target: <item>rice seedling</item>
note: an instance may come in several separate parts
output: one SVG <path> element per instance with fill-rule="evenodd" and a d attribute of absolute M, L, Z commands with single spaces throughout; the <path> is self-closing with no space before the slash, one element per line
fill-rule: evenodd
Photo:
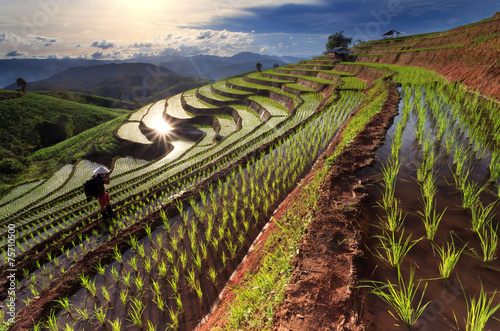
<path fill-rule="evenodd" d="M 411 330 L 414 326 L 430 302 L 423 303 L 423 299 L 427 288 L 427 282 L 425 285 L 418 303 L 414 304 L 415 298 L 420 286 L 420 280 L 416 286 L 414 280 L 415 269 L 411 269 L 409 278 L 406 283 L 398 267 L 398 284 L 394 284 L 388 280 L 387 283 L 374 281 L 371 281 L 371 285 L 364 286 L 370 288 L 371 292 L 376 295 L 390 306 L 395 312 L 389 311 L 389 312 L 393 318 L 402 322 Z"/>
<path fill-rule="evenodd" d="M 157 264 L 157 269 L 158 273 L 161 277 L 166 278 L 167 272 L 167 266 L 165 262 L 165 261 L 162 260 L 161 262 Z"/>
<path fill-rule="evenodd" d="M 463 194 L 462 203 L 462 207 L 464 211 L 472 208 L 478 204 L 480 203 L 480 194 L 486 189 L 487 185 L 486 183 L 484 186 L 479 187 L 475 182 L 471 182 L 465 181 L 462 187 L 462 196 Z"/>
<path fill-rule="evenodd" d="M 147 329 L 147 331 L 155 331 L 157 330 L 156 326 L 154 326 L 152 322 L 148 320 Z"/>
<path fill-rule="evenodd" d="M 143 260 L 144 259 L 146 254 L 145 251 L 144 246 L 143 244 L 139 245 L 139 243 L 136 247 L 137 254 L 138 252 L 140 256 Z"/>
<path fill-rule="evenodd" d="M 210 266 L 208 270 L 208 277 L 214 286 L 216 286 L 216 280 L 218 273 L 213 266 Z"/>
<path fill-rule="evenodd" d="M 491 262 L 496 259 L 496 256 L 498 248 L 498 237 L 497 233 L 498 229 L 498 225 L 494 228 L 491 221 L 487 226 L 484 226 L 482 230 L 477 233 L 480 241 L 481 251 L 482 249 L 483 256 L 482 258 L 483 262 L 487 263 Z"/>
<path fill-rule="evenodd" d="M 66 323 L 63 328 L 64 331 L 75 331 L 75 329 L 73 328 L 74 327 Z"/>
<path fill-rule="evenodd" d="M 69 298 L 67 297 L 63 297 L 65 298 L 56 299 L 55 302 L 63 309 L 64 309 L 71 318 L 75 319 L 75 317 L 71 311 L 71 306 L 69 302 Z"/>
<path fill-rule="evenodd" d="M 182 250 L 183 251 L 179 251 L 179 260 L 183 269 L 186 269 L 188 261 L 189 261 L 189 257 L 186 251 Z"/>
<path fill-rule="evenodd" d="M 177 265 L 172 265 L 170 269 L 172 274 L 172 280 L 176 283 L 178 284 L 179 282 L 180 273 Z"/>
<path fill-rule="evenodd" d="M 137 274 L 133 281 L 137 289 L 138 290 L 142 293 L 140 294 L 144 294 L 144 288 L 145 284 L 144 280 L 140 274 Z"/>
<path fill-rule="evenodd" d="M 102 286 L 102 294 L 105 300 L 109 303 L 111 303 L 111 300 L 110 295 L 108 291 L 105 286 Z"/>
<path fill-rule="evenodd" d="M 203 293 L 201 286 L 201 285 L 197 280 L 194 285 L 194 289 L 196 293 L 199 300 L 200 304 L 202 303 Z"/>
<path fill-rule="evenodd" d="M 484 290 L 484 289 L 481 283 L 481 289 L 478 297 L 476 300 L 476 296 L 469 297 L 464 293 L 465 298 L 467 307 L 466 331 L 479 331 L 484 330 L 489 319 L 500 307 L 500 303 L 493 305 L 493 301 L 498 291 L 494 291 L 492 295 L 488 299 L 488 294 Z"/>
<path fill-rule="evenodd" d="M 130 289 L 131 279 L 131 272 L 124 272 L 122 275 L 122 279 L 124 283 L 127 287 L 129 289 Z"/>
<path fill-rule="evenodd" d="M 105 267 L 101 265 L 101 260 L 99 260 L 96 264 L 95 268 L 98 273 L 104 277 L 105 275 Z"/>
<path fill-rule="evenodd" d="M 88 321 L 90 319 L 90 315 L 86 307 L 86 305 L 84 301 L 83 306 L 81 309 L 77 307 L 74 308 L 78 316 L 78 320 Z"/>
<path fill-rule="evenodd" d="M 398 205 L 398 200 L 394 199 L 391 204 L 391 206 L 387 206 L 383 205 L 378 202 L 379 206 L 384 208 L 386 213 L 385 218 L 379 217 L 381 227 L 386 230 L 390 232 L 396 232 L 400 229 L 404 222 L 405 216 L 403 216 L 403 211 Z"/>
<path fill-rule="evenodd" d="M 447 241 L 446 244 L 446 248 L 444 247 L 435 246 L 441 258 L 441 262 L 439 264 L 439 270 L 441 277 L 445 279 L 449 278 L 451 272 L 452 272 L 458 261 L 460 256 L 464 250 L 467 245 L 466 243 L 461 249 L 457 249 L 453 240 L 453 236 L 451 236 L 451 243 Z"/>
<path fill-rule="evenodd" d="M 97 304 L 95 304 L 93 312 L 93 317 L 94 317 L 102 324 L 100 325 L 105 325 L 106 321 L 107 308 L 105 308 L 101 306 L 97 307 Z"/>
<path fill-rule="evenodd" d="M 108 319 L 108 322 L 111 327 L 111 330 L 114 331 L 120 331 L 121 329 L 121 320 L 118 318 L 117 318 L 113 321 L 112 321 Z"/>
<path fill-rule="evenodd" d="M 430 173 L 421 183 L 419 183 L 421 191 L 422 196 L 423 210 L 416 212 L 420 215 L 425 227 L 426 231 L 426 238 L 429 240 L 433 240 L 437 231 L 439 224 L 447 208 L 445 208 L 442 212 L 438 214 L 436 210 L 437 206 L 436 202 L 434 198 L 437 192 L 437 187 L 435 183 L 436 179 L 436 175 L 434 173 Z"/>
<path fill-rule="evenodd" d="M 492 152 L 491 161 L 489 168 L 490 172 L 490 182 L 497 182 L 497 181 L 500 177 L 500 152 L 496 150 Z"/>
<path fill-rule="evenodd" d="M 148 274 L 149 275 L 151 275 L 152 268 L 153 266 L 150 258 L 148 257 L 147 257 L 143 259 L 143 266 L 145 270 Z"/>
<path fill-rule="evenodd" d="M 133 296 L 135 297 L 131 297 L 131 310 L 128 310 L 128 314 L 129 318 L 127 320 L 131 321 L 134 325 L 140 328 L 142 328 L 143 325 L 142 316 L 146 307 L 144 305 L 142 299 L 142 295 L 141 297 L 137 297 Z"/>
<path fill-rule="evenodd" d="M 137 256 L 135 255 L 133 255 L 128 262 L 128 263 L 137 274 L 138 271 L 138 263 Z"/>
<path fill-rule="evenodd" d="M 390 232 L 383 230 L 383 234 L 374 236 L 379 239 L 380 245 L 375 248 L 376 253 L 376 257 L 380 259 L 385 263 L 394 268 L 399 268 L 405 257 L 411 248 L 420 241 L 423 237 L 418 239 L 411 242 L 411 233 L 404 241 L 404 229 L 401 233 L 397 239 L 394 232 Z"/>
<path fill-rule="evenodd" d="M 125 309 L 127 308 L 128 296 L 129 290 L 127 289 L 125 290 L 123 290 L 119 292 L 120 299 Z"/>
<path fill-rule="evenodd" d="M 167 307 L 169 312 L 169 316 L 171 321 L 168 325 L 169 327 L 170 328 L 174 330 L 178 330 L 179 326 L 179 311 L 177 310 L 172 309 L 169 307 Z"/>
<path fill-rule="evenodd" d="M 55 311 L 53 309 L 48 315 L 45 327 L 52 331 L 57 331 L 58 329 L 57 319 L 55 315 Z"/>
<path fill-rule="evenodd" d="M 482 230 L 483 226 L 490 223 L 493 219 L 495 215 L 491 213 L 495 208 L 497 204 L 497 200 L 484 207 L 480 201 L 471 207 L 471 220 L 472 228 L 473 232 L 477 233 Z"/>

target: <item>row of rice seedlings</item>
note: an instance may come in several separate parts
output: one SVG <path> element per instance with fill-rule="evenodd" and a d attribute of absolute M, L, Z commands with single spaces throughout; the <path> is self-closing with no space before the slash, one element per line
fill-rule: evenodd
<path fill-rule="evenodd" d="M 256 194 L 257 202 L 261 201 L 258 197 L 257 192 L 263 192 L 266 194 L 273 192 L 275 193 L 271 196 L 279 196 L 279 192 L 283 189 L 288 185 L 290 185 L 299 173 L 296 169 L 300 169 L 302 166 L 298 166 L 297 162 L 306 163 L 298 157 L 302 151 L 311 150 L 303 143 L 307 141 L 306 139 L 299 139 L 295 138 L 294 141 L 302 144 L 302 148 L 293 148 L 293 146 L 284 145 L 283 151 L 294 151 L 294 153 L 288 153 L 290 161 L 285 161 L 279 163 L 272 158 L 267 158 L 272 161 L 272 163 L 276 165 L 281 164 L 283 167 L 291 165 L 294 170 L 292 174 L 292 180 L 288 180 L 284 182 L 286 185 L 281 188 L 278 183 L 281 183 L 280 178 L 287 178 L 289 177 L 286 173 L 282 176 L 278 174 L 274 175 L 274 179 L 272 185 L 270 184 L 264 185 L 264 189 L 260 189 L 254 185 L 251 185 L 251 191 L 250 196 Z M 200 292 L 200 288 L 197 282 L 193 278 L 193 270 L 197 270 L 199 275 L 199 270 L 201 270 L 200 266 L 199 268 L 200 255 L 203 256 L 206 254 L 199 253 L 203 251 L 203 244 L 198 243 L 200 249 L 193 250 L 194 253 L 191 254 L 192 258 L 193 265 L 195 266 L 195 269 L 189 269 L 186 275 L 187 281 L 197 293 L 201 300 L 203 296 L 202 292 Z M 249 182 L 253 183 L 257 182 L 258 178 L 262 178 L 258 174 L 258 170 L 251 173 L 256 173 L 255 178 Z M 217 271 L 213 270 L 208 274 L 212 274 L 211 275 L 212 280 L 217 273 Z M 204 234 L 206 235 L 212 231 L 208 231 L 208 228 L 213 227 L 209 224 L 214 224 L 210 222 L 207 224 L 207 232 Z M 179 234 L 178 239 L 175 239 L 176 243 L 180 239 L 184 238 L 185 234 Z M 229 241 L 227 244 L 229 250 L 232 251 L 231 246 L 235 244 Z M 314 140 L 309 141 L 314 144 L 319 144 L 319 138 Z M 207 198 L 202 195 L 202 204 L 207 202 Z M 243 172 L 241 167 L 239 171 L 241 178 L 246 178 L 242 174 Z M 272 172 L 270 170 L 264 178 L 273 178 L 268 174 Z M 212 209 L 216 208 L 217 204 L 212 201 Z M 179 226 L 179 232 L 185 233 L 184 230 L 180 230 L 180 229 L 184 229 L 184 224 L 181 228 Z M 134 270 L 137 268 L 136 263 L 132 263 L 132 267 Z M 183 222 L 187 223 L 187 217 L 183 217 Z M 137 246 L 136 241 L 130 243 L 133 246 Z M 313 135 L 312 132 L 307 131 L 305 134 Z M 236 210 L 233 209 L 232 211 L 229 211 L 230 214 L 235 213 Z M 233 222 L 233 227 L 239 226 L 234 221 Z M 248 185 L 242 185 L 242 192 L 246 186 Z M 181 207 L 180 210 L 181 214 L 185 214 L 184 213 Z M 246 232 L 247 227 L 243 225 L 243 230 L 244 228 Z M 274 187 L 272 192 L 270 189 L 270 186 Z M 186 256 L 186 254 L 181 253 L 180 256 Z M 173 240 L 176 236 L 169 237 Z M 184 260 L 186 259 L 181 257 L 180 260 Z M 255 216 L 255 211 L 251 213 Z M 177 274 L 174 270 L 172 274 Z M 265 167 L 259 166 L 256 167 L 261 168 Z M 232 187 L 238 187 L 233 184 Z M 195 243 L 194 239 L 190 241 Z M 173 245 L 174 248 L 178 245 Z M 188 233 L 195 233 L 193 231 Z M 291 161 L 295 159 L 295 162 Z M 229 188 L 229 185 L 225 186 Z M 193 234 L 192 238 L 195 238 Z M 142 249 L 138 249 L 139 252 Z M 161 269 L 164 270 L 163 266 Z M 136 266 L 134 269 L 134 265 Z M 264 158 L 261 159 L 264 160 Z M 221 221 L 224 222 L 224 220 Z M 168 257 L 168 253 L 167 254 Z"/>
<path fill-rule="evenodd" d="M 432 242 L 438 229 L 440 223 L 446 211 L 447 207 L 440 213 L 437 212 L 437 205 L 436 201 L 435 196 L 437 192 L 437 186 L 435 183 L 436 179 L 436 175 L 434 173 L 430 173 L 422 183 L 419 183 L 422 197 L 422 211 L 416 211 L 420 215 L 425 227 L 426 233 L 426 238 Z"/>
<path fill-rule="evenodd" d="M 485 207 L 480 203 L 479 196 L 486 188 L 469 183 L 468 179 L 470 171 L 469 160 L 475 155 L 481 156 L 481 152 L 477 153 L 473 148 L 465 145 L 457 144 L 456 140 L 461 138 L 460 128 L 449 125 L 449 130 L 444 130 L 445 119 L 452 118 L 441 115 L 437 117 L 436 140 L 441 141 L 446 134 L 446 146 L 450 155 L 457 145 L 460 150 L 454 154 L 454 162 L 458 169 L 454 171 L 454 177 L 458 177 L 457 186 L 462 190 L 469 190 L 464 195 L 463 208 L 471 208 L 471 212 L 474 213 L 473 227 L 478 234 L 481 245 L 482 254 L 471 250 L 476 257 L 487 263 L 496 258 L 497 246 L 497 229 L 493 225 L 491 212 L 494 208 L 495 202 Z M 419 178 L 423 199 L 424 210 L 420 213 L 426 225 L 427 237 L 431 239 L 433 229 L 437 228 L 439 221 L 435 222 L 429 220 L 440 220 L 443 215 L 436 213 L 434 196 L 436 191 L 436 176 L 422 165 L 422 169 Z M 391 245 L 395 243 L 396 248 L 404 247 L 409 251 L 410 243 L 409 238 L 405 241 L 402 234 L 399 239 L 385 229 L 383 234 L 377 237 L 381 243 L 378 248 L 377 253 L 384 262 L 396 268 L 398 265 L 398 256 L 405 254 L 403 249 L 394 249 Z M 441 258 L 439 266 L 439 271 L 442 278 L 448 278 L 459 258 L 466 248 L 467 244 L 460 248 L 457 248 L 452 236 L 451 241 L 440 247 L 433 243 Z M 376 294 L 381 297 L 385 296 L 385 300 L 390 304 L 386 294 L 393 295 L 391 291 L 386 290 L 392 287 L 381 282 Z M 467 302 L 470 315 L 466 322 L 467 330 L 473 324 L 473 320 L 477 318 L 471 315 L 482 315 L 476 312 L 472 313 L 475 308 Z M 428 144 L 424 149 L 424 154 L 430 155 L 432 144 Z M 424 144 L 427 138 L 423 139 L 423 132 L 420 138 Z M 397 319 L 403 320 L 403 318 L 391 313 Z M 458 118 L 459 114 L 455 112 L 454 119 Z M 487 303 L 484 310 L 488 312 Z M 429 108 L 437 108 L 435 104 Z M 380 290 L 385 288 L 385 294 Z M 402 250 L 404 254 L 397 254 Z M 447 113 L 443 111 L 436 114 Z M 411 329 L 411 324 L 406 325 Z M 420 124 L 422 131 L 424 126 Z M 428 169 L 434 168 L 429 165 Z"/>
<path fill-rule="evenodd" d="M 47 196 L 47 192 L 51 193 L 57 191 L 66 181 L 69 177 L 73 169 L 73 165 L 66 165 L 60 169 L 41 185 L 37 187 L 28 194 L 22 196 L 17 199 L 15 199 L 5 205 L 0 207 L 0 219 L 5 220 L 12 215 L 16 213 L 25 208 L 29 205 L 36 203 Z"/>
<path fill-rule="evenodd" d="M 342 89 L 352 89 L 363 90 L 367 88 L 366 82 L 361 79 L 357 77 L 344 77 L 340 79 L 344 82 L 340 87 Z"/>
<path fill-rule="evenodd" d="M 153 165 L 152 164 L 154 170 L 154 167 L 158 167 L 160 165 L 159 162 L 155 162 L 157 163 Z M 119 184 L 117 180 L 116 179 L 115 177 L 113 180 L 114 185 L 115 184 Z"/>
<path fill-rule="evenodd" d="M 36 262 L 33 270 L 27 269 L 22 270 L 22 277 L 17 287 L 19 293 L 24 293 L 25 299 L 21 300 L 22 303 L 18 302 L 16 306 L 20 309 L 26 305 L 43 290 L 49 286 L 53 279 L 59 277 L 68 271 L 72 265 L 83 259 L 86 254 L 96 248 L 99 244 L 97 233 L 95 232 L 87 236 L 81 236 L 79 239 L 80 243 L 76 244 L 74 240 L 71 247 L 62 247 L 60 251 L 47 254 L 48 263 L 42 263 L 38 260 Z"/>

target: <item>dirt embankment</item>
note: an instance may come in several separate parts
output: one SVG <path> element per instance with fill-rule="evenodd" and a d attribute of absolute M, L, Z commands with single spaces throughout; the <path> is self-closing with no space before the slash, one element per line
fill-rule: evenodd
<path fill-rule="evenodd" d="M 358 135 L 350 146 L 345 148 L 337 158 L 321 189 L 321 195 L 315 215 L 299 248 L 299 252 L 294 259 L 294 271 L 283 301 L 279 308 L 275 310 L 273 330 L 362 330 L 363 326 L 358 315 L 360 306 L 354 288 L 357 278 L 357 263 L 362 254 L 360 247 L 362 239 L 359 230 L 353 221 L 359 212 L 360 205 L 365 196 L 358 180 L 353 176 L 356 171 L 374 162 L 376 149 L 383 144 L 386 132 L 397 113 L 397 107 L 400 97 L 394 83 L 390 88 L 388 99 L 384 104 L 381 112 L 374 116 Z M 335 142 L 325 154 L 331 156 L 335 147 Z"/>
<path fill-rule="evenodd" d="M 500 12 L 491 18 L 477 23 L 455 28 L 444 32 L 421 36 L 395 38 L 366 43 L 354 48 L 358 55 L 358 62 L 373 62 L 421 67 L 436 71 L 451 81 L 460 81 L 470 88 L 477 89 L 485 94 L 500 100 Z"/>

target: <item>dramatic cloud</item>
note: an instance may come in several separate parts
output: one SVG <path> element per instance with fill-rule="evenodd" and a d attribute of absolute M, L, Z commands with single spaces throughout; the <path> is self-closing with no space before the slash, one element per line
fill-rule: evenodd
<path fill-rule="evenodd" d="M 100 48 L 104 50 L 111 48 L 115 46 L 113 43 L 109 42 L 105 41 L 107 40 L 104 40 L 100 41 L 95 41 L 90 45 L 93 47 Z"/>
<path fill-rule="evenodd" d="M 478 3 L 467 0 L 254 0 L 209 0 L 176 1 L 154 0 L 127 1 L 78 0 L 26 0 L 21 3 L 13 1 L 0 1 L 0 54 L 6 54 L 16 50 L 26 58 L 48 56 L 47 49 L 50 45 L 51 54 L 63 54 L 73 57 L 111 59 L 127 59 L 137 56 L 157 56 L 167 52 L 174 54 L 202 54 L 228 56 L 244 51 L 280 55 L 308 56 L 320 55 L 323 51 L 328 35 L 341 31 L 354 40 L 379 39 L 384 32 L 393 29 L 413 34 L 445 30 L 460 24 L 466 24 L 491 17 L 498 7 L 498 0 L 484 0 Z"/>

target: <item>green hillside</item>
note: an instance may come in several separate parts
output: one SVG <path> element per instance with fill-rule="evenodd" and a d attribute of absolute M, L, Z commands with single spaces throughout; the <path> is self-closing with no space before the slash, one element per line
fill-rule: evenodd
<path fill-rule="evenodd" d="M 3 188 L 7 184 L 17 183 L 20 174 L 30 167 L 32 161 L 31 156 L 36 151 L 56 144 L 109 121 L 127 115 L 129 111 L 122 109 L 113 109 L 74 102 L 34 93 L 23 94 L 18 92 L 0 90 L 0 108 L 2 119 L 0 123 L 0 184 Z"/>
<path fill-rule="evenodd" d="M 117 108 L 130 110 L 134 110 L 138 108 L 139 104 L 135 102 L 131 102 L 89 94 L 76 92 L 66 91 L 57 91 L 53 90 L 51 91 L 45 91 L 33 92 L 39 94 L 46 95 L 57 98 L 80 103 L 93 105 L 102 107 L 111 108 Z"/>

